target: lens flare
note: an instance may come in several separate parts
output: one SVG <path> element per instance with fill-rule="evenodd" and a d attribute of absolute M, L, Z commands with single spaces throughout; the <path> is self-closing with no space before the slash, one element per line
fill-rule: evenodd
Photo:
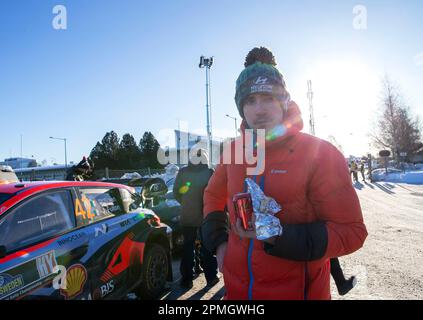
<path fill-rule="evenodd" d="M 144 213 L 140 213 L 134 218 L 137 220 L 144 219 L 145 218 L 145 214 Z"/>
<path fill-rule="evenodd" d="M 283 136 L 284 135 L 286 134 L 288 128 L 286 127 L 290 127 L 290 123 L 286 126 L 282 124 L 281 124 L 272 129 L 269 133 L 266 134 L 266 139 L 267 141 L 271 141 Z"/>
<path fill-rule="evenodd" d="M 184 194 L 188 192 L 189 190 L 189 186 L 185 185 L 183 186 L 179 189 L 179 193 L 182 194 Z"/>

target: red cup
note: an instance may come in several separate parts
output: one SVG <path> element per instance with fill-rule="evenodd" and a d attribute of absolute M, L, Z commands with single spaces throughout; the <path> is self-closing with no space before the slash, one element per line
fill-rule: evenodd
<path fill-rule="evenodd" d="M 253 230 L 252 225 L 251 227 L 250 223 L 252 219 L 253 210 L 251 194 L 249 193 L 238 193 L 233 196 L 233 202 L 236 215 L 242 222 L 244 229 L 248 231 Z"/>

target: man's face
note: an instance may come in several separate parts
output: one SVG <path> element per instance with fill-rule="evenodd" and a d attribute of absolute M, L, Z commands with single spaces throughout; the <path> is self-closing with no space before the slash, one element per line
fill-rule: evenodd
<path fill-rule="evenodd" d="M 271 95 L 267 94 L 262 94 L 256 93 L 248 96 L 245 101 L 243 107 L 244 117 L 250 128 L 255 129 L 264 129 L 268 131 L 281 124 L 283 117 L 283 110 L 280 102 L 276 98 Z"/>

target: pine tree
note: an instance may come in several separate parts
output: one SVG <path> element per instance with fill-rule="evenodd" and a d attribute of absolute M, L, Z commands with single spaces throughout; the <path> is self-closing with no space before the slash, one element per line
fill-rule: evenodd
<path fill-rule="evenodd" d="M 110 169 L 119 169 L 119 139 L 117 134 L 113 131 L 106 133 L 101 142 L 97 142 L 96 146 L 92 150 L 90 154 L 90 158 L 91 158 L 95 165 L 96 169 L 103 169 L 107 167 Z"/>
<path fill-rule="evenodd" d="M 119 164 L 122 169 L 139 169 L 141 165 L 141 152 L 133 136 L 128 133 L 123 136 L 119 146 L 119 153 L 118 160 Z"/>
<path fill-rule="evenodd" d="M 157 151 L 159 150 L 160 146 L 160 145 L 151 132 L 145 132 L 143 136 L 140 141 L 139 146 L 141 153 L 143 165 L 144 167 L 157 168 L 162 168 L 163 166 L 158 162 L 157 155 Z"/>

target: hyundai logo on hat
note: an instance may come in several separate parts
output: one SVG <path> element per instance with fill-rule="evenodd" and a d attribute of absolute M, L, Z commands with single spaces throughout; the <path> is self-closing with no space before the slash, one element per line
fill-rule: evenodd
<path fill-rule="evenodd" d="M 263 85 L 267 83 L 268 79 L 269 78 L 265 77 L 260 76 L 256 79 L 255 84 L 259 85 L 257 84 L 261 84 Z"/>

